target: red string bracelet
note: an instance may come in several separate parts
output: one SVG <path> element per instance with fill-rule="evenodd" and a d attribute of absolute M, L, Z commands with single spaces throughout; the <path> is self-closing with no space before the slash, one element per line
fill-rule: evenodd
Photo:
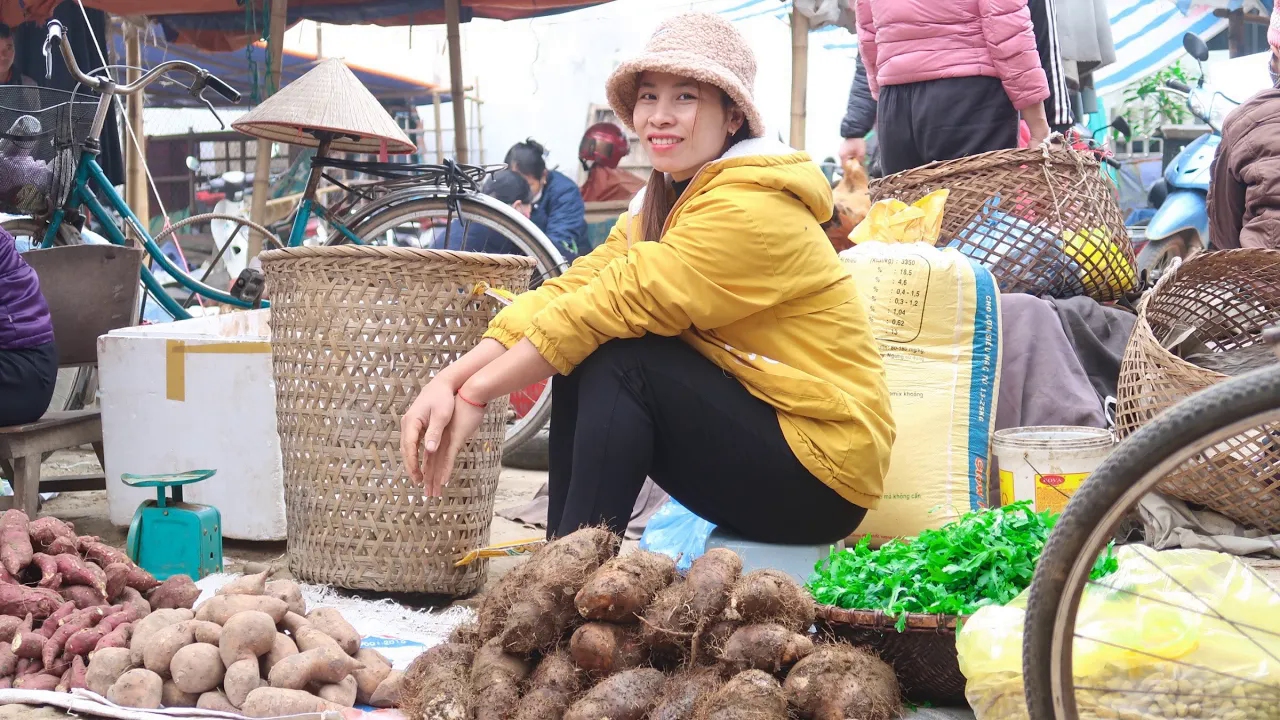
<path fill-rule="evenodd" d="M 478 408 L 483 409 L 487 407 L 487 403 L 480 403 L 467 399 L 460 391 L 456 393 L 456 397 L 465 403 L 474 407 Z"/>

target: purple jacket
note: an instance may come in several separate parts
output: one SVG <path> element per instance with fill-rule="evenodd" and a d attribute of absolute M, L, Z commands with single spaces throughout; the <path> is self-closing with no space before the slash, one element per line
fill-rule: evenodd
<path fill-rule="evenodd" d="M 39 280 L 35 272 L 17 251 L 14 238 L 4 230 L 0 228 L 0 350 L 26 349 L 54 341 L 54 335 L 52 321 L 47 303 L 40 290 Z"/>

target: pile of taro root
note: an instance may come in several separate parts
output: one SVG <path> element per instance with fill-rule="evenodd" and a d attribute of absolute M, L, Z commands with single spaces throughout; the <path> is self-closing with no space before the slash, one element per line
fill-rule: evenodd
<path fill-rule="evenodd" d="M 319 608 L 308 613 L 298 584 L 288 580 L 268 581 L 268 573 L 242 577 L 221 588 L 215 596 L 196 606 L 201 591 L 188 576 L 178 575 L 161 582 L 129 560 L 126 554 L 90 536 L 77 536 L 72 526 L 50 516 L 30 521 L 21 511 L 9 510 L 0 517 L 0 642 L 0 683 L 0 687 L 64 691 L 86 688 L 121 706 L 144 709 L 197 707 L 263 718 L 352 707 L 357 702 L 392 707 L 395 701 L 390 662 L 374 651 L 360 648 L 361 637 L 335 609 Z"/>
<path fill-rule="evenodd" d="M 816 642 L 807 634 L 814 620 L 814 604 L 806 592 L 783 573 L 764 570 L 742 575 L 742 561 L 734 552 L 715 548 L 696 560 L 683 578 L 678 577 L 672 559 L 643 550 L 614 558 L 620 538 L 602 529 L 588 528 L 550 543 L 506 576 L 482 602 L 477 621 L 460 627 L 447 643 L 431 648 L 414 661 L 400 681 L 400 707 L 410 720 L 782 720 L 794 717 L 809 720 L 891 720 L 901 712 L 898 684 L 891 668 L 874 655 L 846 644 Z"/>

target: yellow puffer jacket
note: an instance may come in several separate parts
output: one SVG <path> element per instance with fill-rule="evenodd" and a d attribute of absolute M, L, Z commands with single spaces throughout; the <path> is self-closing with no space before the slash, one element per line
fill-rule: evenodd
<path fill-rule="evenodd" d="M 873 509 L 881 498 L 895 432 L 883 367 L 856 287 L 820 226 L 833 212 L 830 185 L 809 156 L 767 139 L 744 141 L 698 172 L 673 209 L 660 242 L 632 242 L 628 236 L 638 234 L 639 197 L 619 220 L 605 243 L 578 261 L 563 275 L 522 296 L 495 318 L 486 334 L 509 347 L 526 336 L 560 373 L 568 374 L 606 340 L 653 334 L 681 337 L 722 369 L 734 375 L 752 394 L 776 407 L 786 440 L 804 466 L 849 501 Z"/>

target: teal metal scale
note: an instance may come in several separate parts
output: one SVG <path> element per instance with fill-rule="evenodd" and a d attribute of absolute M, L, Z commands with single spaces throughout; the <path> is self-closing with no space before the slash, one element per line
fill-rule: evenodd
<path fill-rule="evenodd" d="M 133 488 L 156 488 L 156 499 L 146 501 L 138 507 L 133 517 L 127 539 L 127 553 L 132 560 L 160 581 L 181 573 L 196 580 L 222 570 L 223 548 L 220 512 L 214 507 L 183 502 L 183 486 L 205 480 L 216 474 L 216 470 L 197 470 L 183 473 L 144 476 L 123 474 L 121 482 Z"/>

